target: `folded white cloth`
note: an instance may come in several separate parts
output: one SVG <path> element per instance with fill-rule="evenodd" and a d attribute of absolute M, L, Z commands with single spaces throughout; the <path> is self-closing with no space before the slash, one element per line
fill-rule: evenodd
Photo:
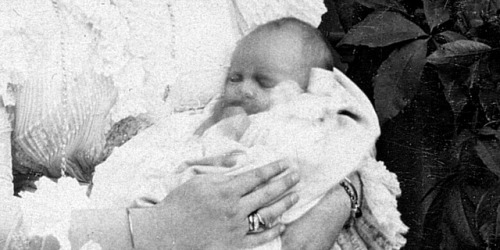
<path fill-rule="evenodd" d="M 313 69 L 307 93 L 301 93 L 293 89 L 294 83 L 284 82 L 274 90 L 275 106 L 269 111 L 250 116 L 251 124 L 239 142 L 233 141 L 217 132 L 223 130 L 223 126 L 215 126 L 210 129 L 200 138 L 195 138 L 192 134 L 207 115 L 176 114 L 146 130 L 115 151 L 105 162 L 96 168 L 92 197 L 98 205 L 111 206 L 128 206 L 142 204 L 140 200 L 146 200 L 154 203 L 161 200 L 171 190 L 190 177 L 192 173 L 205 173 L 218 170 L 201 170 L 178 173 L 177 168 L 183 161 L 232 151 L 236 149 L 246 152 L 236 167 L 223 170 L 233 175 L 260 166 L 278 159 L 286 158 L 297 168 L 302 176 L 298 189 L 302 201 L 295 207 L 300 207 L 318 198 L 345 176 L 358 168 L 363 159 L 369 157 L 378 134 L 378 122 L 368 100 L 358 100 L 367 97 L 358 93 L 359 89 L 351 82 L 339 77 L 340 72 L 334 72 L 318 69 Z M 292 215 L 291 221 L 297 217 Z"/>

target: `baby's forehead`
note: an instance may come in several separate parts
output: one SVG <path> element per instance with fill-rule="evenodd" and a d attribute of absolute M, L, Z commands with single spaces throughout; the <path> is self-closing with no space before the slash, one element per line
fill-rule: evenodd
<path fill-rule="evenodd" d="M 274 58 L 281 58 L 285 56 L 290 56 L 286 59 L 292 59 L 294 62 L 306 59 L 302 55 L 303 43 L 303 39 L 295 33 L 297 31 L 275 30 L 262 30 L 258 32 L 249 34 L 240 41 L 233 54 L 231 61 L 236 62 L 247 61 L 251 59 L 255 59 L 272 60 Z"/>
<path fill-rule="evenodd" d="M 300 44 L 301 45 L 305 42 L 303 38 L 303 32 L 300 28 L 288 25 L 280 28 L 263 27 L 250 33 L 241 40 L 241 45 L 246 47 L 259 46 L 264 46 L 270 43 L 277 44 L 281 44 L 285 46 L 289 46 L 293 44 L 284 42 L 292 40 L 294 45 Z"/>

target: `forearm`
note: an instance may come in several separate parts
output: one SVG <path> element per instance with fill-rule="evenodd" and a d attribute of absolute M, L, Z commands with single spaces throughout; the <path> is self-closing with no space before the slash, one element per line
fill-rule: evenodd
<path fill-rule="evenodd" d="M 71 243 L 72 249 L 80 249 L 85 244 L 91 240 L 99 244 L 104 249 L 132 249 L 131 233 L 129 227 L 127 213 L 125 209 L 112 209 L 108 210 L 78 210 L 72 212 L 71 221 L 71 226 L 69 236 Z"/>
<path fill-rule="evenodd" d="M 168 215 L 158 213 L 154 208 L 139 208 L 137 209 L 129 209 L 128 213 L 126 209 L 92 210 L 81 210 L 72 212 L 70 235 L 70 240 L 72 245 L 72 249 L 78 249 L 91 240 L 99 244 L 104 249 L 173 249 L 175 245 L 169 230 L 170 226 L 167 217 Z"/>
<path fill-rule="evenodd" d="M 337 185 L 328 192 L 319 203 L 308 212 L 297 220 L 288 225 L 286 230 L 282 237 L 282 241 L 283 249 L 331 249 L 343 227 L 350 217 L 351 207 L 350 199 L 346 192 L 340 185 Z M 361 195 L 361 185 L 357 174 L 351 174 L 349 177 L 353 183 L 359 195 Z"/>
<path fill-rule="evenodd" d="M 219 174 L 196 176 L 175 189 L 160 203 L 152 207 L 139 209 L 130 209 L 128 214 L 126 209 L 102 210 L 87 210 L 73 211 L 71 218 L 70 239 L 73 249 L 78 249 L 91 240 L 99 244 L 102 249 L 182 249 L 229 249 L 254 247 L 275 239 L 282 232 L 281 227 L 275 227 L 257 235 L 247 235 L 248 229 L 247 216 L 258 208 L 275 200 L 296 185 L 299 179 L 290 174 L 276 180 L 271 180 L 289 168 L 281 162 L 274 162 L 260 168 L 231 177 Z M 275 213 L 271 213 L 271 218 L 276 218 L 282 214 L 281 208 L 288 209 L 294 204 L 290 196 L 286 196 L 270 206 Z M 263 184 L 261 188 L 255 189 Z"/>
<path fill-rule="evenodd" d="M 172 219 L 169 219 L 170 214 L 164 211 L 160 212 L 154 211 L 154 207 L 150 209 L 130 209 L 130 220 L 132 224 L 133 236 L 133 243 L 135 248 L 140 249 L 180 249 L 176 245 L 174 230 L 172 230 L 175 226 Z"/>

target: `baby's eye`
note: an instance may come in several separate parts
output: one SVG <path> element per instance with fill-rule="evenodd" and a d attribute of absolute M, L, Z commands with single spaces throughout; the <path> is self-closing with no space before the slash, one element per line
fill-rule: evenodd
<path fill-rule="evenodd" d="M 228 81 L 232 83 L 237 83 L 242 82 L 243 78 L 241 74 L 232 74 L 228 76 Z"/>
<path fill-rule="evenodd" d="M 272 88 L 276 86 L 276 84 L 272 79 L 266 78 L 257 78 L 256 80 L 261 87 L 264 88 Z"/>

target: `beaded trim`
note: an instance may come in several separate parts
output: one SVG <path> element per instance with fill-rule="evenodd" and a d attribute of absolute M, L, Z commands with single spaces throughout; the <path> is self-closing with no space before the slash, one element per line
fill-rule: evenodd
<path fill-rule="evenodd" d="M 351 203 L 351 218 L 358 218 L 362 216 L 362 212 L 360 207 L 360 203 L 358 193 L 356 189 L 349 178 L 345 177 L 343 181 L 340 182 L 340 184 L 344 189 L 348 195 L 350 199 Z"/>

